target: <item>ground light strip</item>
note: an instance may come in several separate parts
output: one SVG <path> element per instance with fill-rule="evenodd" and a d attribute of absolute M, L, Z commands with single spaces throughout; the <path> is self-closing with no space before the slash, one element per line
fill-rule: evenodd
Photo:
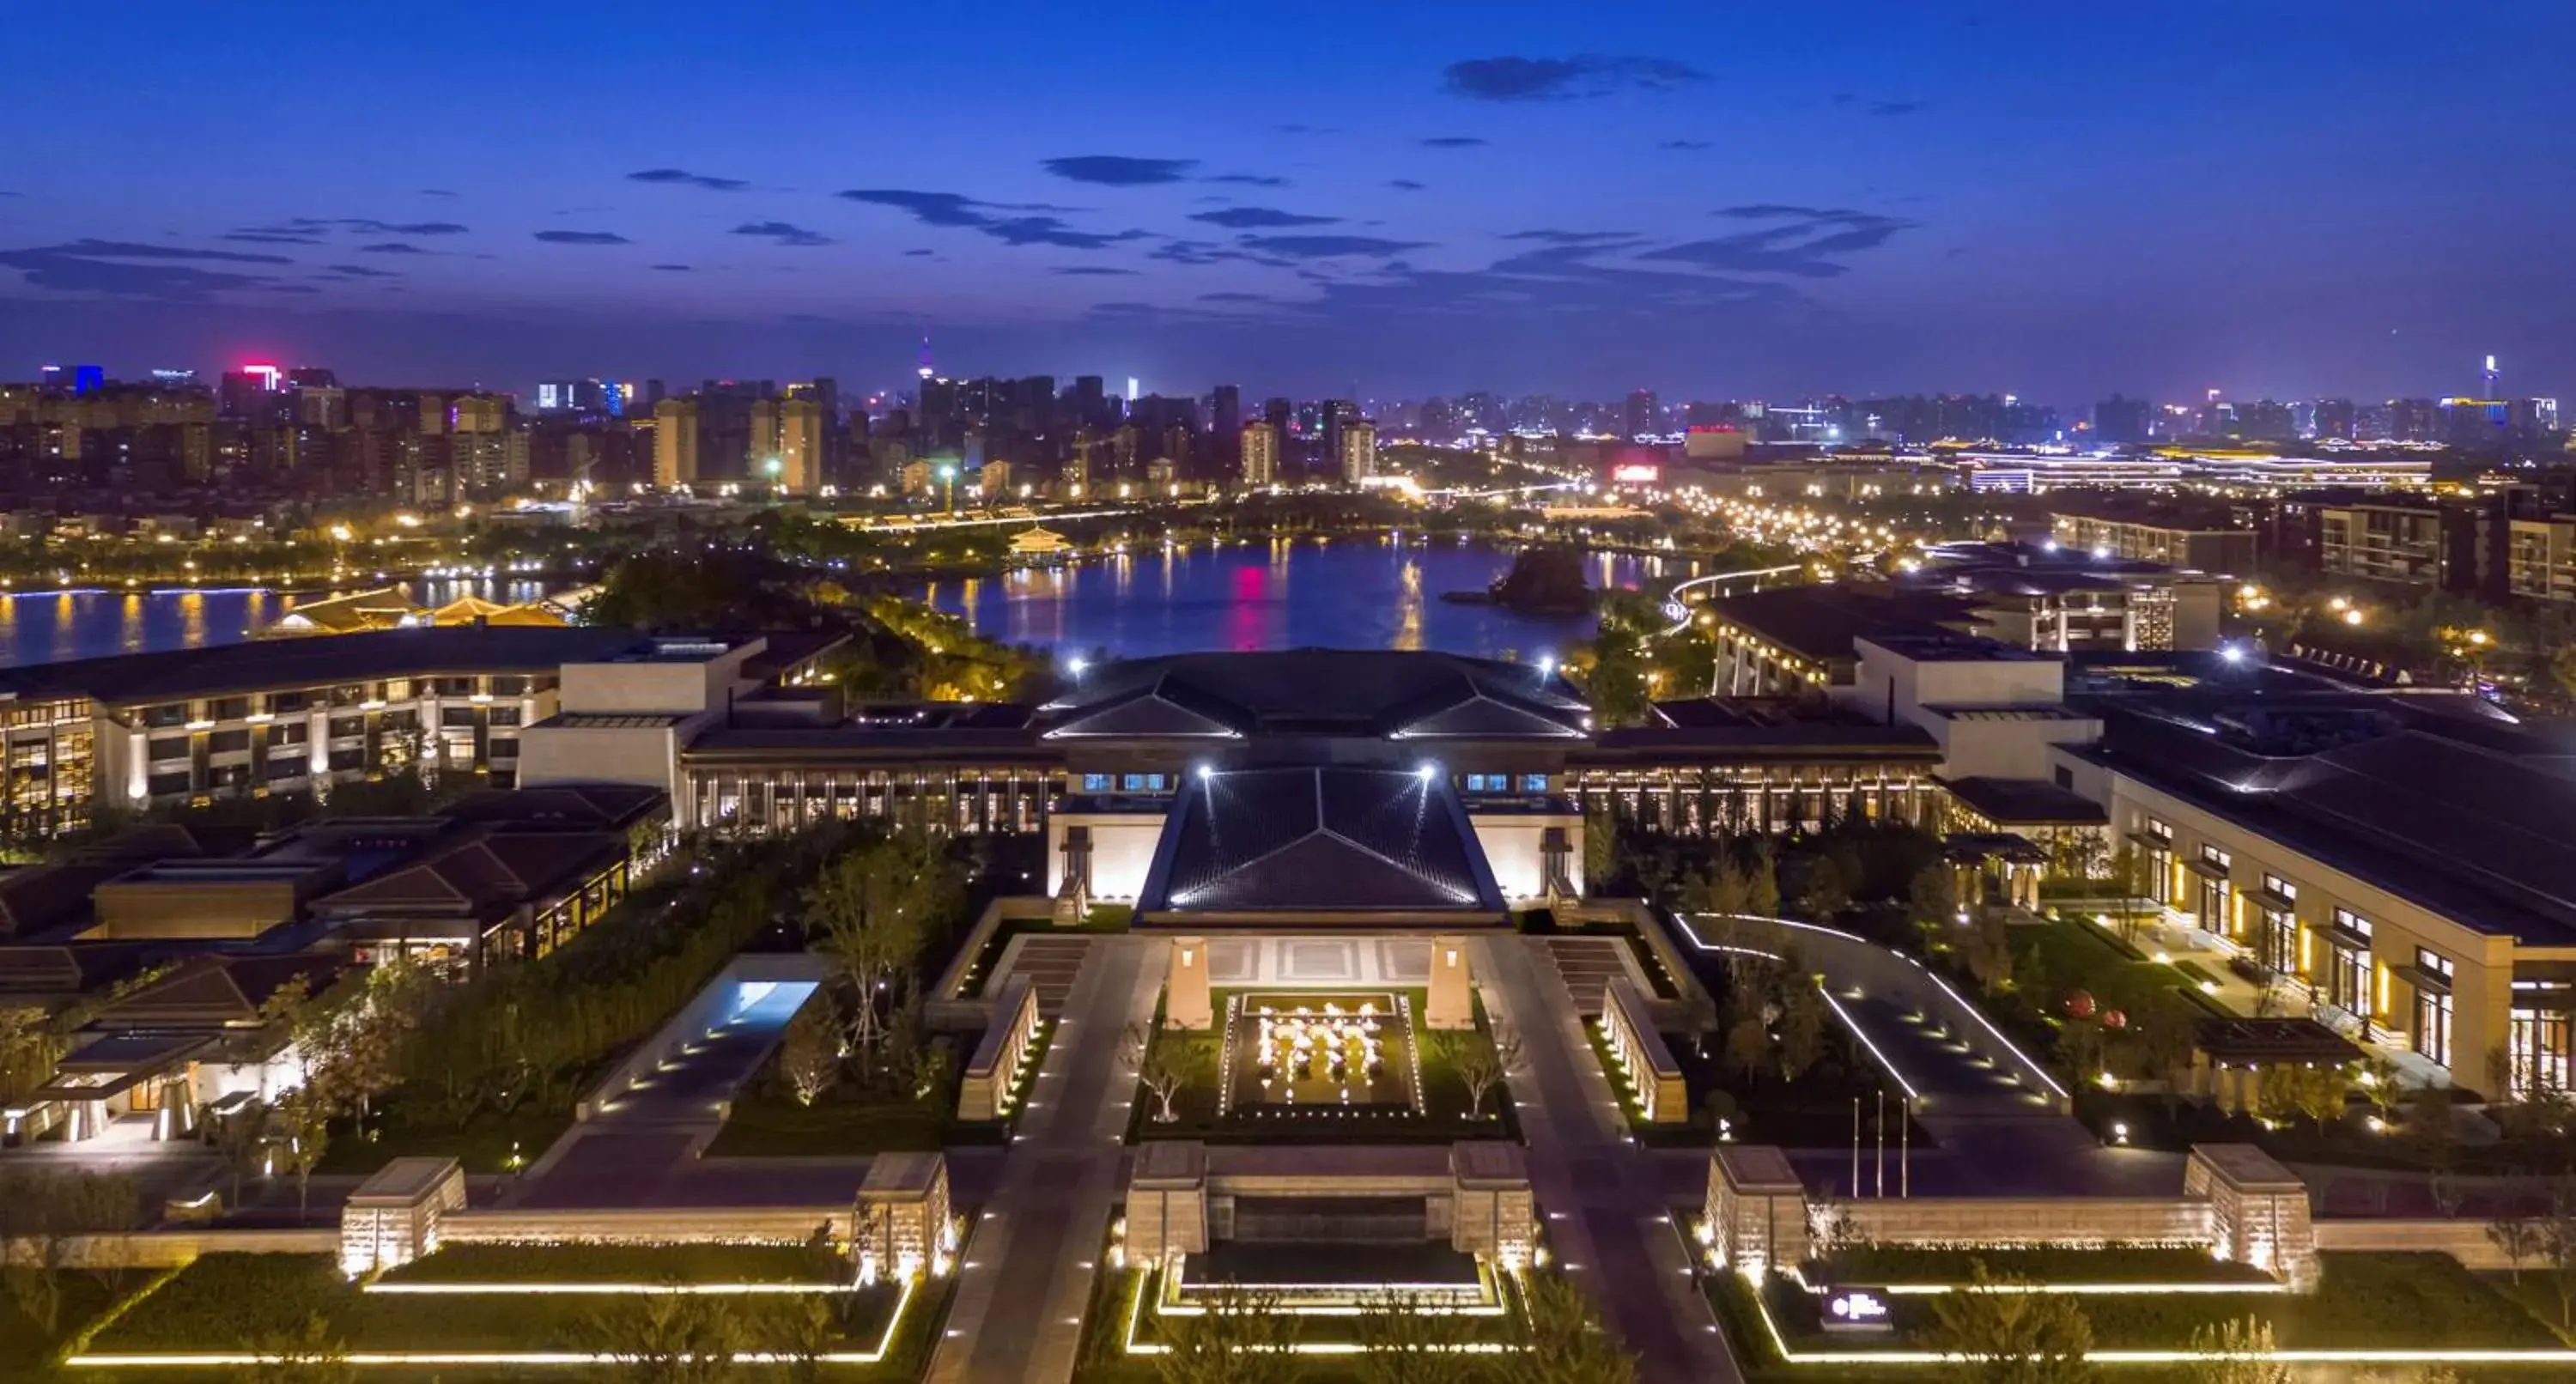
<path fill-rule="evenodd" d="M 583 1283 L 544 1283 L 380 1282 L 362 1286 L 362 1293 L 404 1295 L 485 1295 L 512 1294 L 629 1295 L 662 1294 L 687 1295 L 794 1294 L 840 1293 L 851 1291 L 851 1285 L 828 1283 L 725 1283 L 669 1284 L 631 1282 Z"/>
<path fill-rule="evenodd" d="M 2087 1351 L 2083 1357 L 2087 1363 L 2115 1365 L 2187 1364 L 2220 1360 L 2264 1360 L 2288 1363 L 2576 1363 L 2576 1349 L 2366 1349 L 2294 1348 L 2268 1352 L 2112 1349 Z M 1790 1349 L 1758 1287 L 1752 1293 L 1754 1305 L 1774 1348 L 1783 1360 L 1792 1365 L 1885 1365 L 1928 1366 L 1953 1364 L 1968 1357 L 1930 1351 L 1801 1352 Z M 2151 1285 L 2150 1291 L 2174 1291 L 2177 1285 Z M 2205 1285 L 2190 1285 L 2189 1291 L 2200 1292 Z"/>
<path fill-rule="evenodd" d="M 1747 914 L 1683 915 L 1684 930 L 1695 947 L 1703 951 L 1730 950 L 1713 945 L 1700 937 L 1696 925 L 1690 925 L 1690 916 L 1722 918 L 1762 922 L 1823 934 L 1871 947 L 1912 964 L 1973 1018 L 2027 1069 L 2062 1099 L 2071 1099 L 2070 1094 L 2038 1063 L 2021 1050 L 1973 1005 L 1919 959 L 1841 930 L 1784 918 L 1770 918 Z"/>
<path fill-rule="evenodd" d="M 344 1361 L 353 1366 L 590 1366 L 621 1363 L 632 1357 L 618 1352 L 453 1352 L 421 1351 L 417 1352 L 349 1352 Z M 236 1367 L 276 1361 L 281 1358 L 251 1352 L 200 1352 L 196 1353 L 81 1354 L 68 1357 L 63 1364 L 77 1368 Z M 871 1365 L 884 1361 L 919 1288 L 919 1276 L 907 1279 L 876 1347 L 864 1352 L 821 1352 L 809 1357 L 821 1363 Z M 789 1364 L 805 1357 L 785 1352 L 736 1352 L 729 1356 L 735 1364 Z M 514 1285 L 509 1291 L 528 1291 L 533 1285 Z"/>
<path fill-rule="evenodd" d="M 1920 1093 L 1896 1064 L 1881 1050 L 1840 1002 L 1820 981 L 1816 982 L 1818 991 L 1852 1034 L 1860 1040 L 1882 1067 L 1894 1078 L 1909 1100 L 1920 1100 Z"/>
<path fill-rule="evenodd" d="M 1161 1270 L 1147 1269 L 1139 1272 L 1128 1310 L 1122 1350 L 1127 1355 L 1156 1355 L 1167 1353 L 1169 1347 L 1159 1342 L 1139 1342 L 1138 1337 L 1150 1282 Z M 1368 1347 L 1356 1342 L 1299 1342 L 1286 1347 L 1287 1353 L 1313 1355 L 1355 1355 L 1365 1353 Z M 1517 1348 L 1503 1343 L 1472 1342 L 1439 1348 L 1457 1353 L 1502 1354 Z"/>

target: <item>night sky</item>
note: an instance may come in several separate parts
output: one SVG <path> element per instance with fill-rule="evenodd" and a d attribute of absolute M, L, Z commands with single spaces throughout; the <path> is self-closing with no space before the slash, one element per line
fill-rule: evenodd
<path fill-rule="evenodd" d="M 0 183 L 0 378 L 29 378 L 42 361 L 219 368 L 251 358 L 334 366 L 349 381 L 527 388 L 540 377 L 838 376 L 847 390 L 905 381 L 926 330 L 943 373 L 1139 375 L 1148 390 L 1396 396 L 1481 388 L 1599 398 L 1644 385 L 1675 399 L 1954 389 L 2008 391 L 2079 407 L 2108 390 L 2287 398 L 2467 392 L 2492 351 L 2513 394 L 2576 395 L 2576 4 L 2566 0 L 2264 0 L 1526 4 L 972 4 L 172 3 L 13 6 Z"/>

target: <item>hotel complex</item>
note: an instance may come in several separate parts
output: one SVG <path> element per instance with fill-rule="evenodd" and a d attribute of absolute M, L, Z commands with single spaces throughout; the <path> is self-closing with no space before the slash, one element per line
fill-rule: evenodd
<path fill-rule="evenodd" d="M 2555 748 L 2473 699 L 2359 692 L 2289 669 L 2102 640 L 2070 658 L 1936 624 L 1906 594 L 1803 588 L 1722 599 L 1718 696 L 1663 702 L 1650 725 L 1604 731 L 1573 686 L 1547 668 L 1424 652 L 1306 650 L 1168 656 L 1097 667 L 1042 705 L 847 706 L 819 672 L 828 647 L 793 635 L 675 640 L 600 630 L 440 629 L 69 663 L 0 674 L 31 712 L 12 740 L 13 801 L 76 824 L 94 803 L 135 806 L 305 783 L 320 741 L 336 784 L 409 760 L 499 786 L 640 790 L 652 811 L 592 809 L 583 829 L 641 843 L 670 831 L 770 832 L 829 816 L 892 817 L 951 831 L 1044 837 L 1046 891 L 1069 916 L 1096 900 L 1131 905 L 1148 921 L 1219 926 L 1323 909 L 1390 923 L 1499 924 L 1519 904 L 1581 897 L 1587 813 L 1681 835 L 1809 830 L 1850 818 L 1911 821 L 2030 871 L 2098 875 L 2123 847 L 2146 856 L 2153 900 L 2241 973 L 2279 982 L 2324 1024 L 2469 1087 L 2566 1081 L 2576 983 L 2576 862 L 2559 838 L 2576 796 Z M 493 919 L 586 897 L 584 917 L 623 874 L 591 867 L 562 889 L 547 881 L 481 923 L 357 925 L 337 877 L 299 882 L 290 860 L 167 863 L 141 850 L 89 866 L 94 906 L 13 917 L 13 943 L 77 950 L 134 936 L 128 899 L 166 881 L 256 876 L 282 890 L 251 925 L 154 924 L 162 937 L 223 936 L 254 945 L 264 927 L 293 925 L 320 948 L 376 947 L 408 937 L 474 957 L 544 949 L 560 926 L 515 926 L 505 947 L 489 940 Z"/>

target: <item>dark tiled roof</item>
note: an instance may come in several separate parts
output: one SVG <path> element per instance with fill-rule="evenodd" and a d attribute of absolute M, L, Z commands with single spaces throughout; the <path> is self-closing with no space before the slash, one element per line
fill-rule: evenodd
<path fill-rule="evenodd" d="M 2103 808 L 2089 799 L 2048 781 L 1968 777 L 1946 782 L 1949 792 L 1988 820 L 2005 827 L 2032 825 L 2100 825 L 2108 820 Z"/>
<path fill-rule="evenodd" d="M 259 641 L 0 669 L 0 692 L 31 700 L 84 695 L 103 702 L 132 703 L 218 695 L 276 687 L 320 686 L 379 678 L 439 674 L 552 672 L 563 663 L 605 658 L 646 641 L 647 637 L 631 630 L 578 627 L 464 627 L 410 629 Z"/>
<path fill-rule="evenodd" d="M 1404 771 L 1350 768 L 1280 768 L 1230 771 L 1194 777 L 1173 810 L 1139 906 L 1143 912 L 1333 911 L 1499 911 L 1502 902 L 1445 777 Z"/>
<path fill-rule="evenodd" d="M 1184 654 L 1112 664 L 1093 673 L 1084 685 L 1041 711 L 1053 719 L 1052 735 L 1160 736 L 1284 734 L 1392 735 L 1418 725 L 1417 734 L 1560 736 L 1577 732 L 1589 708 L 1562 678 L 1525 665 L 1428 651 L 1298 649 L 1279 651 Z M 1460 729 L 1441 729 L 1444 719 Z"/>
<path fill-rule="evenodd" d="M 2552 742 L 2510 726 L 2424 712 L 2401 697 L 2302 698 L 2293 706 L 2315 714 L 2338 707 L 2378 713 L 2353 722 L 2347 741 L 2303 753 L 2256 753 L 2226 729 L 2254 720 L 2242 710 L 2206 717 L 2204 700 L 2184 698 L 2154 706 L 2120 707 L 2104 698 L 2106 734 L 2100 745 L 2075 753 L 2256 831 L 2313 858 L 2483 932 L 2508 934 L 2528 945 L 2576 946 L 2576 841 L 2566 824 L 2576 821 L 2576 779 Z"/>
<path fill-rule="evenodd" d="M 600 831 L 622 829 L 649 816 L 664 805 L 665 795 L 659 790 L 634 785 L 600 784 L 596 785 L 565 785 L 513 790 L 496 790 L 472 794 L 439 811 L 442 817 L 459 824 L 488 823 L 532 824 Z"/>
<path fill-rule="evenodd" d="M 602 831 L 515 829 L 500 824 L 469 828 L 420 857 L 315 902 L 316 911 L 338 916 L 377 915 L 412 911 L 485 918 L 558 893 L 613 862 L 626 848 L 621 834 Z"/>
<path fill-rule="evenodd" d="M 194 955 L 180 961 L 169 974 L 111 1006 L 98 1017 L 100 1025 L 127 1028 L 241 1026 L 255 1021 L 261 1004 L 287 984 L 301 981 L 316 995 L 328 988 L 348 962 L 338 954 L 303 953 L 281 956 Z"/>
<path fill-rule="evenodd" d="M 1822 662 L 1855 659 L 1854 639 L 1875 634 L 1945 634 L 1939 618 L 1960 618 L 1965 612 L 1955 601 L 1909 593 L 1901 597 L 1870 594 L 1836 586 L 1790 586 L 1723 597 L 1706 603 L 1704 609 L 1802 657 Z"/>

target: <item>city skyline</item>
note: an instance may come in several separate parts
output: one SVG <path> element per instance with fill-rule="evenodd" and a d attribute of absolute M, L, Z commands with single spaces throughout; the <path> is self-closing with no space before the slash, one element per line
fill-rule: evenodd
<path fill-rule="evenodd" d="M 1482 389 L 1611 399 L 1641 385 L 1674 399 L 2006 391 L 2072 408 L 2108 395 L 2374 398 L 2470 391 L 2482 356 L 2501 357 L 2507 394 L 2557 396 L 2576 375 L 2576 351 L 2553 332 L 2576 278 L 2536 243 L 2567 194 L 2496 170 L 2540 166 L 2569 109 L 2549 60 L 2576 18 L 2534 3 L 2440 17 L 2427 7 L 2175 6 L 2158 14 L 2061 16 L 2015 3 L 1963 15 L 1853 2 L 1798 16 L 1740 15 L 1720 30 L 1674 6 L 1639 6 L 1577 29 L 1529 15 L 1378 14 L 1332 7 L 1244 17 L 1239 53 L 1151 7 L 1101 18 L 1072 55 L 1015 6 L 911 19 L 899 40 L 857 19 L 793 9 L 753 34 L 716 33 L 686 12 L 529 16 L 465 4 L 451 22 L 492 42 L 439 46 L 435 61 L 366 60 L 409 32 L 368 16 L 299 25 L 292 9 L 211 38 L 143 24 L 106 46 L 79 41 L 77 14 L 31 16 L 29 42 L 79 56 L 27 75 L 23 95 L 72 133 L 27 148 L 0 186 L 0 359 L 101 361 L 130 378 L 157 364 L 330 363 L 350 376 L 520 388 L 535 378 L 835 375 L 870 390 L 905 380 L 925 330 L 954 374 L 1140 375 L 1168 392 L 1233 378 L 1299 396 L 1414 397 Z M 1301 37 L 1329 43 L 1331 64 L 1261 61 Z"/>

